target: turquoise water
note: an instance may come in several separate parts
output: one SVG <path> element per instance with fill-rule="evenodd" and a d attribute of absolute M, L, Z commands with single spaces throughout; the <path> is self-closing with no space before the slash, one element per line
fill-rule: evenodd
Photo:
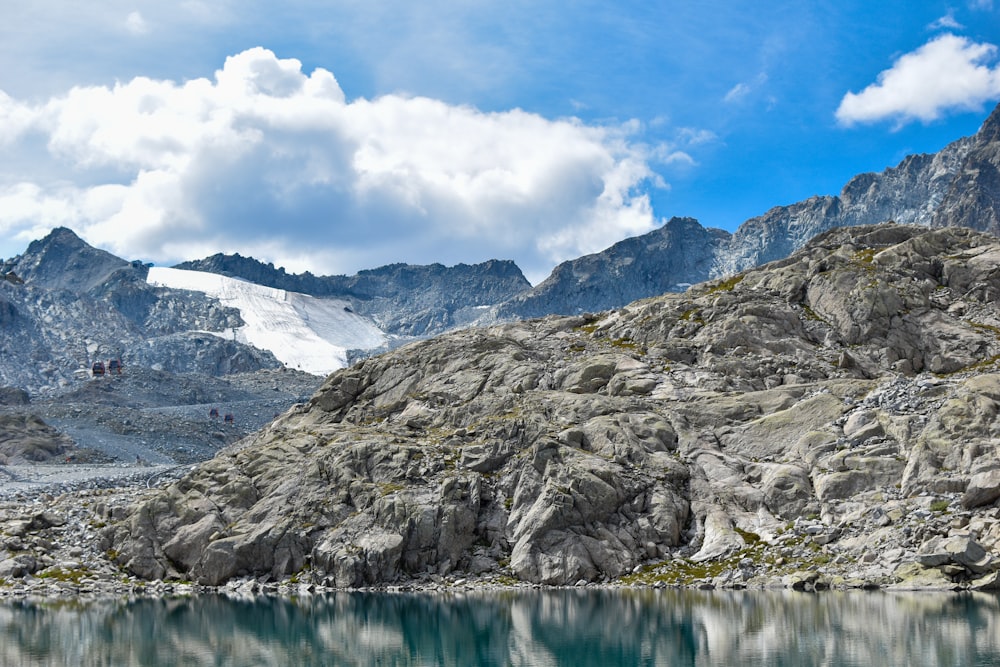
<path fill-rule="evenodd" d="M 884 665 L 973 666 L 1000 665 L 1000 597 L 992 594 L 849 592 L 800 593 L 789 591 L 623 591 L 571 590 L 445 594 L 390 594 L 348 593 L 290 598 L 232 599 L 218 595 L 183 599 L 91 602 L 0 602 L 0 665 L 170 665 L 263 665 L 502 666 L 771 665 L 880 666 Z"/>

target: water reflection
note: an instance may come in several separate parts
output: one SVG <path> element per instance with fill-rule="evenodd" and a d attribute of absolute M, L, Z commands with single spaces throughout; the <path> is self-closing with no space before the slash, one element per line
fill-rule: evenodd
<path fill-rule="evenodd" d="M 1000 665 L 1000 596 L 981 594 L 827 592 L 819 595 L 792 592 L 648 591 L 560 590 L 443 595 L 346 593 L 298 598 L 233 599 L 216 596 L 181 599 L 91 602 L 9 602 L 0 605 L 0 663 L 15 665 L 527 665 L 709 665 Z"/>

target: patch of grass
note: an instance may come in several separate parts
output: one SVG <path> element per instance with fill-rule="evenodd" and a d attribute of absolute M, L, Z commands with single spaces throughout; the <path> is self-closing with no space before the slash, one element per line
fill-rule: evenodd
<path fill-rule="evenodd" d="M 937 513 L 942 513 L 949 509 L 950 503 L 949 499 L 939 499 L 932 502 L 929 507 L 930 510 Z"/>
<path fill-rule="evenodd" d="M 852 258 L 855 261 L 860 263 L 869 265 L 873 263 L 873 257 L 880 251 L 876 248 L 865 248 L 855 252 Z"/>
<path fill-rule="evenodd" d="M 722 280 L 708 288 L 707 294 L 713 294 L 721 292 L 728 292 L 733 290 L 744 278 L 746 274 L 738 274 Z"/>
<path fill-rule="evenodd" d="M 746 531 L 737 527 L 734 529 L 737 534 L 739 534 L 748 545 L 753 545 L 758 543 L 762 540 L 759 535 L 750 531 Z"/>
<path fill-rule="evenodd" d="M 598 328 L 597 324 L 591 323 L 593 324 L 589 324 L 578 326 L 573 328 L 573 331 L 578 332 L 582 332 L 591 335 L 596 332 Z"/>
<path fill-rule="evenodd" d="M 643 353 L 645 352 L 645 348 L 629 338 L 619 338 L 610 341 L 610 346 L 620 349 Z"/>
<path fill-rule="evenodd" d="M 42 572 L 36 575 L 39 579 L 71 583 L 75 585 L 79 585 L 83 579 L 93 575 L 92 571 L 86 568 L 79 568 L 69 570 L 59 569 Z"/>
<path fill-rule="evenodd" d="M 705 323 L 698 308 L 694 308 L 683 312 L 679 317 L 679 321 L 692 322 L 702 325 Z"/>
<path fill-rule="evenodd" d="M 803 304 L 802 308 L 805 316 L 807 320 L 819 322 L 826 324 L 828 324 L 825 319 L 820 316 L 811 308 L 807 305 Z"/>
<path fill-rule="evenodd" d="M 674 559 L 645 567 L 640 572 L 623 577 L 620 582 L 627 585 L 648 585 L 659 583 L 668 585 L 687 586 L 715 578 L 728 571 L 738 569 L 741 560 L 748 558 L 753 561 L 755 569 L 770 576 L 817 568 L 830 562 L 832 556 L 822 551 L 821 547 L 802 535 L 773 544 L 768 544 L 757 534 L 736 528 L 736 532 L 745 540 L 746 546 L 715 560 L 698 562 L 685 559 Z M 799 556 L 790 557 L 787 551 L 798 548 Z"/>
<path fill-rule="evenodd" d="M 396 483 L 383 483 L 378 485 L 383 496 L 401 491 L 406 488 L 404 485 Z"/>

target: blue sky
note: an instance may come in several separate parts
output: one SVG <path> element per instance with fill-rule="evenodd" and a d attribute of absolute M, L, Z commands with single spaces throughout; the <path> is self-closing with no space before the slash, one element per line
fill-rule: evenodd
<path fill-rule="evenodd" d="M 220 252 L 242 252 L 298 272 L 347 273 L 388 263 L 475 262 L 495 257 L 515 259 L 533 282 L 543 279 L 557 262 L 601 249 L 680 214 L 729 230 L 770 208 L 818 194 L 836 194 L 852 174 L 892 167 L 908 154 L 933 151 L 976 130 L 1000 98 L 1000 9 L 989 0 L 942 2 L 698 2 L 487 1 L 441 2 L 182 0 L 178 2 L 39 0 L 0 8 L 0 257 L 11 257 L 56 225 L 71 226 L 89 242 L 128 258 L 167 264 Z"/>

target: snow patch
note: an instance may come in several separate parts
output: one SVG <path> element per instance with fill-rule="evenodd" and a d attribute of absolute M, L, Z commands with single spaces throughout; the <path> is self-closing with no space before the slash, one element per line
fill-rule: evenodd
<path fill-rule="evenodd" d="M 147 280 L 150 285 L 201 292 L 220 301 L 224 306 L 236 308 L 246 324 L 232 333 L 236 340 L 269 351 L 286 366 L 317 375 L 325 375 L 347 365 L 347 349 L 372 349 L 384 345 L 388 340 L 386 334 L 369 320 L 353 312 L 348 302 L 337 299 L 322 299 L 303 294 L 259 285 L 243 280 L 206 272 L 157 267 L 150 267 Z"/>

